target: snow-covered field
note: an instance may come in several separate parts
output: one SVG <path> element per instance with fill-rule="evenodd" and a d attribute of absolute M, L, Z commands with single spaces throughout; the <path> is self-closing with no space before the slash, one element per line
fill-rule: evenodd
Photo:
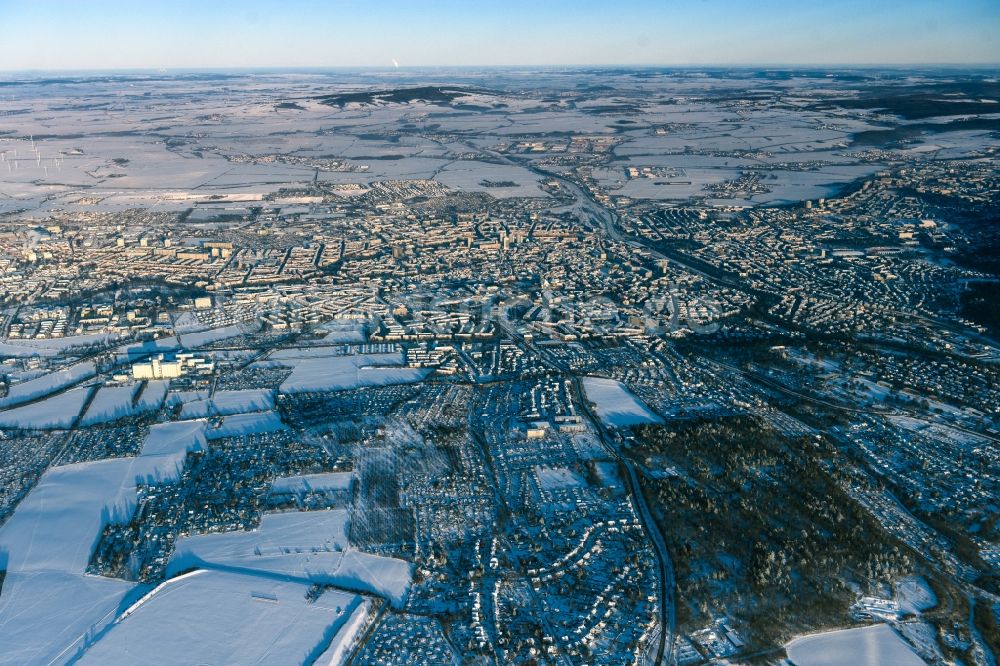
<path fill-rule="evenodd" d="M 34 403 L 24 405 L 0 412 L 0 427 L 11 428 L 38 429 L 54 429 L 70 427 L 79 414 L 92 388 L 78 388 L 69 390 L 59 394 Z"/>
<path fill-rule="evenodd" d="M 181 346 L 188 348 L 195 348 L 244 334 L 256 330 L 256 327 L 240 324 L 236 324 L 228 326 L 196 332 L 186 333 L 182 333 L 178 336 Z"/>
<path fill-rule="evenodd" d="M 353 477 L 353 472 L 332 472 L 326 473 L 277 478 L 273 483 L 271 489 L 272 493 L 299 493 L 311 491 L 345 491 L 350 489 Z"/>
<path fill-rule="evenodd" d="M 289 349 L 274 353 L 271 357 L 293 367 L 292 374 L 280 385 L 280 391 L 286 393 L 342 390 L 361 387 L 409 383 L 420 381 L 430 373 L 430 369 L 401 367 L 403 360 L 401 353 L 337 355 L 330 349 Z"/>
<path fill-rule="evenodd" d="M 135 584 L 122 580 L 55 571 L 22 573 L 8 571 L 0 601 L 0 664 L 12 666 L 24 666 L 28 664 L 64 664 L 85 646 L 87 637 L 99 633 L 136 594 Z"/>
<path fill-rule="evenodd" d="M 48 470 L 0 530 L 0 550 L 8 554 L 7 573 L 31 571 L 35 572 L 54 571 L 82 573 L 86 566 L 93 546 L 102 529 L 107 508 L 130 501 L 129 494 L 133 488 L 129 476 L 135 462 L 134 458 L 121 458 L 58 467 Z M 0 601 L 8 601 L 8 577 Z"/>
<path fill-rule="evenodd" d="M 272 391 L 264 389 L 249 389 L 245 390 L 218 391 L 209 399 L 193 400 L 184 404 L 181 413 L 181 418 L 194 418 L 210 416 L 223 416 L 232 414 L 265 411 L 274 409 L 274 397 Z"/>
<path fill-rule="evenodd" d="M 457 161 L 443 167 L 435 177 L 436 180 L 452 188 L 464 191 L 484 191 L 497 198 L 524 197 L 549 197 L 540 187 L 540 177 L 523 167 L 516 165 L 500 164 L 472 161 Z M 492 183 L 493 186 L 484 185 L 483 182 Z"/>
<path fill-rule="evenodd" d="M 918 613 L 934 607 L 937 603 L 937 597 L 926 581 L 920 577 L 910 577 L 896 583 L 895 588 L 897 601 L 902 611 L 912 613 Z"/>
<path fill-rule="evenodd" d="M 365 323 L 361 321 L 349 319 L 335 319 L 320 327 L 320 331 L 328 331 L 322 341 L 326 343 L 362 343 L 366 341 L 365 328 Z"/>
<path fill-rule="evenodd" d="M 266 514 L 258 528 L 252 531 L 190 536 L 178 540 L 167 574 L 177 573 L 191 567 L 236 569 L 269 573 L 299 580 L 328 584 L 360 592 L 369 592 L 388 598 L 398 607 L 404 602 L 410 586 L 411 566 L 407 561 L 355 551 L 348 544 L 348 510 L 335 510 Z"/>
<path fill-rule="evenodd" d="M 84 575 L 90 555 L 109 516 L 110 507 L 134 506 L 134 487 L 129 476 L 135 459 L 116 459 L 49 469 L 0 530 L 0 552 L 7 556 L 7 573 L 0 598 L 0 664 L 48 663 L 62 654 L 80 646 L 85 634 L 98 630 L 112 620 L 134 584 Z"/>
<path fill-rule="evenodd" d="M 119 386 L 105 386 L 100 388 L 89 406 L 80 423 L 85 426 L 113 421 L 122 418 L 137 415 L 158 409 L 162 403 L 165 395 L 167 382 L 161 381 L 151 381 L 146 385 L 141 394 L 137 395 L 141 385 L 135 384 Z"/>
<path fill-rule="evenodd" d="M 0 342 L 0 357 L 14 357 L 18 358 L 35 356 L 46 357 L 56 356 L 68 350 L 96 345 L 103 346 L 111 343 L 120 337 L 115 333 L 98 333 L 94 334 L 38 339 L 14 339 Z"/>
<path fill-rule="evenodd" d="M 883 624 L 866 627 L 828 632 L 801 637 L 794 639 L 786 645 L 786 651 L 790 660 L 798 666 L 843 666 L 848 664 L 859 666 L 924 666 L 925 662 L 906 644 L 892 628 Z"/>
<path fill-rule="evenodd" d="M 6 396 L 0 399 L 0 408 L 8 407 L 39 398 L 92 377 L 96 374 L 96 367 L 92 362 L 86 361 L 49 373 L 28 381 L 11 386 Z"/>
<path fill-rule="evenodd" d="M 297 663 L 320 656 L 344 656 L 344 648 L 365 625 L 367 602 L 355 592 L 373 592 L 401 606 L 410 587 L 411 565 L 402 560 L 358 552 L 348 547 L 346 510 L 266 515 L 256 531 L 198 536 L 181 539 L 171 564 L 170 576 L 193 565 L 216 571 L 167 584 L 108 630 L 108 626 L 149 590 L 146 586 L 84 574 L 89 557 L 106 523 L 127 518 L 135 508 L 135 485 L 140 479 L 176 479 L 187 451 L 206 446 L 206 420 L 159 423 L 148 432 L 139 456 L 75 464 L 49 469 L 0 530 L 0 557 L 7 572 L 0 601 L 0 664 L 62 663 L 83 651 L 84 663 L 199 663 L 247 663 L 263 655 L 269 663 Z M 304 594 L 312 582 L 343 586 L 354 592 L 326 592 L 314 603 L 306 603 Z M 343 475 L 315 475 L 315 483 L 340 488 L 351 481 Z M 310 483 L 300 476 L 284 483 Z M 242 574 L 218 571 L 236 567 Z"/>
<path fill-rule="evenodd" d="M 150 411 L 157 410 L 162 406 L 166 396 L 169 382 L 162 380 L 152 380 L 147 383 L 145 388 L 139 397 L 137 405 L 143 411 Z"/>
<path fill-rule="evenodd" d="M 134 606 L 86 651 L 78 663 L 105 666 L 133 664 L 161 665 L 188 664 L 294 664 L 309 663 L 321 654 L 342 645 L 350 645 L 364 626 L 364 622 L 352 621 L 359 610 L 363 620 L 370 601 L 353 593 L 328 590 L 312 603 L 305 598 L 309 584 L 253 575 L 215 571 L 196 571 L 166 582 Z"/>
<path fill-rule="evenodd" d="M 72 656 L 119 613 L 137 588 L 133 583 L 85 575 L 89 557 L 107 522 L 128 517 L 135 508 L 135 484 L 139 479 L 175 479 L 187 451 L 205 445 L 205 420 L 156 424 L 147 435 L 139 456 L 62 466 L 48 470 L 0 530 L 0 547 L 7 573 L 0 602 L 0 664 L 15 664 L 60 662 Z"/>
<path fill-rule="evenodd" d="M 147 479 L 166 480 L 178 478 L 188 452 L 204 449 L 207 444 L 206 434 L 207 422 L 203 420 L 193 420 L 162 423 L 152 426 L 146 436 L 140 454 L 135 460 L 134 477 L 138 479 Z"/>
<path fill-rule="evenodd" d="M 210 391 L 205 388 L 200 390 L 169 391 L 166 397 L 166 403 L 168 407 L 173 408 L 188 402 L 194 402 L 208 399 Z"/>
<path fill-rule="evenodd" d="M 267 433 L 287 429 L 278 414 L 272 411 L 244 414 L 236 414 L 224 417 L 221 424 L 207 433 L 210 440 L 258 433 Z"/>
<path fill-rule="evenodd" d="M 583 486 L 587 484 L 581 477 L 572 471 L 564 467 L 560 467 L 541 466 L 535 468 L 536 479 L 543 490 L 558 490 Z"/>
<path fill-rule="evenodd" d="M 90 425 L 110 421 L 130 415 L 132 411 L 132 399 L 138 389 L 138 385 L 126 385 L 124 386 L 103 386 L 97 392 L 86 413 L 81 420 L 81 425 Z"/>
<path fill-rule="evenodd" d="M 607 425 L 615 427 L 627 426 L 648 423 L 661 423 L 662 419 L 654 413 L 621 383 L 611 379 L 592 377 L 583 377 L 583 384 L 587 399 L 595 404 L 598 417 Z"/>

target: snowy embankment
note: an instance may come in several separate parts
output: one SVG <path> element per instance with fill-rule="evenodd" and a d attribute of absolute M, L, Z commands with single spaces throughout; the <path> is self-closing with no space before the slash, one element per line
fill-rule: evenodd
<path fill-rule="evenodd" d="M 841 666 L 845 664 L 851 664 L 859 666 L 877 666 L 889 664 L 896 666 L 925 666 L 925 663 L 892 628 L 884 623 L 866 627 L 828 632 L 799 637 L 786 644 L 786 651 L 790 660 L 798 666 Z"/>
<path fill-rule="evenodd" d="M 662 419 L 652 411 L 623 385 L 619 382 L 611 379 L 594 377 L 582 377 L 586 399 L 595 404 L 595 410 L 599 418 L 608 426 L 619 427 L 651 423 L 662 423 Z"/>
<path fill-rule="evenodd" d="M 279 390 L 284 393 L 343 390 L 369 386 L 377 386 L 420 382 L 430 373 L 431 369 L 401 367 L 403 363 L 402 353 L 388 353 L 343 355 L 330 348 L 300 348 L 280 350 L 269 357 L 293 368 L 291 375 L 282 383 Z"/>
<path fill-rule="evenodd" d="M 252 531 L 197 535 L 179 539 L 168 567 L 168 576 L 194 567 L 271 573 L 313 583 L 327 584 L 356 591 L 373 593 L 388 599 L 398 608 L 404 603 L 411 581 L 411 565 L 406 561 L 352 550 L 348 543 L 348 510 L 335 510 L 265 514 L 258 528 Z"/>
<path fill-rule="evenodd" d="M 341 666 L 347 662 L 354 647 L 364 634 L 364 629 L 368 623 L 371 603 L 367 601 L 357 606 L 337 633 L 335 639 L 331 641 L 329 647 L 313 663 L 324 666 Z"/>

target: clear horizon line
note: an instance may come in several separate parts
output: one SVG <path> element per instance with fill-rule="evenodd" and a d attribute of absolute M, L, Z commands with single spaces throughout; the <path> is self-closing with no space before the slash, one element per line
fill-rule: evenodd
<path fill-rule="evenodd" d="M 294 72 L 299 71 L 355 71 L 362 70 L 395 71 L 442 69 L 470 70 L 477 69 L 673 69 L 681 70 L 700 69 L 824 69 L 833 70 L 856 69 L 919 69 L 923 68 L 986 69 L 1000 69 L 1000 62 L 945 62 L 882 63 L 876 62 L 854 63 L 767 62 L 753 63 L 737 63 L 715 62 L 677 64 L 673 63 L 589 63 L 567 64 L 474 64 L 470 65 L 430 64 L 401 65 L 381 64 L 353 65 L 247 65 L 231 66 L 215 65 L 175 67 L 170 66 L 85 67 L 10 69 L 0 67 L 0 74 L 60 74 L 148 72 L 160 73 L 179 72 L 251 72 L 274 71 Z"/>

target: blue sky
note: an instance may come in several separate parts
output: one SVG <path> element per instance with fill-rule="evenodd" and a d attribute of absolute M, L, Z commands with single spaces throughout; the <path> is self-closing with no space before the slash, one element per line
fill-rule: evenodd
<path fill-rule="evenodd" d="M 304 67 L 392 66 L 393 58 L 403 66 L 544 65 L 605 64 L 694 65 L 1000 63 L 1000 0 L 615 0 L 606 2 L 550 0 L 487 2 L 475 0 L 240 0 L 0 0 L 0 70 L 151 68 Z"/>

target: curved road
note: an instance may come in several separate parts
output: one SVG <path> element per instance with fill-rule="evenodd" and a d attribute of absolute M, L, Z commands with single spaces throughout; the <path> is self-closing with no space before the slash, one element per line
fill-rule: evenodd
<path fill-rule="evenodd" d="M 501 316 L 496 321 L 506 332 L 510 338 L 544 358 L 549 364 L 559 370 L 572 381 L 580 403 L 587 416 L 595 426 L 603 443 L 626 473 L 625 478 L 628 494 L 645 532 L 653 544 L 659 571 L 659 614 L 660 630 L 654 666 L 666 663 L 672 663 L 672 649 L 676 627 L 676 603 L 674 592 L 676 588 L 673 565 L 663 537 L 642 492 L 635 466 L 629 459 L 621 454 L 603 423 L 592 411 L 586 398 L 581 379 L 575 374 L 559 359 L 551 355 L 548 351 L 525 340 Z"/>
<path fill-rule="evenodd" d="M 660 622 L 661 628 L 654 665 L 658 666 L 664 663 L 672 663 L 672 650 L 676 627 L 676 609 L 674 569 L 662 534 L 643 495 L 634 463 L 618 450 L 603 423 L 592 411 L 584 393 L 581 380 L 575 375 L 570 374 L 584 410 L 597 429 L 604 444 L 613 454 L 621 467 L 627 472 L 626 483 L 632 504 L 643 525 L 644 530 L 652 542 L 657 556 L 659 571 Z"/>
<path fill-rule="evenodd" d="M 659 569 L 660 631 L 654 665 L 659 665 L 672 662 L 672 649 L 676 628 L 676 610 L 674 569 L 666 544 L 643 495 L 634 464 L 618 450 L 602 421 L 593 414 L 586 399 L 580 379 L 557 358 L 552 356 L 546 350 L 526 341 L 502 316 L 497 318 L 497 322 L 511 338 L 540 355 L 571 379 L 588 418 L 594 423 L 605 446 L 615 457 L 619 465 L 626 471 L 625 480 L 631 501 L 647 535 L 653 544 Z M 598 224 L 611 239 L 651 253 L 660 258 L 667 258 L 662 254 L 640 242 L 624 235 L 617 228 L 617 215 L 600 204 L 578 185 L 562 176 L 543 170 L 532 164 L 525 167 L 540 175 L 557 180 L 575 197 L 578 211 L 589 213 L 592 222 Z M 505 155 L 487 151 L 497 159 L 509 164 L 520 164 Z M 702 271 L 675 261 L 690 270 L 709 279 Z"/>

